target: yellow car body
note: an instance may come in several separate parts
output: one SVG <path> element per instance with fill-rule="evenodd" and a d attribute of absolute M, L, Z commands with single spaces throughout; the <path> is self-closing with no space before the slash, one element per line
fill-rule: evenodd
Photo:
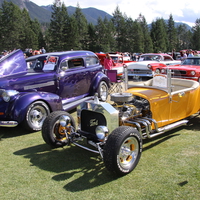
<path fill-rule="evenodd" d="M 152 119 L 156 120 L 158 127 L 162 127 L 172 123 L 188 117 L 198 112 L 200 108 L 200 90 L 199 83 L 195 81 L 172 78 L 171 81 L 172 81 L 171 88 L 170 87 L 171 93 L 165 88 L 152 85 L 152 79 L 139 85 L 136 85 L 125 91 L 132 94 L 135 96 L 139 96 L 143 98 L 148 100 L 150 104 L 150 109 L 152 113 Z"/>

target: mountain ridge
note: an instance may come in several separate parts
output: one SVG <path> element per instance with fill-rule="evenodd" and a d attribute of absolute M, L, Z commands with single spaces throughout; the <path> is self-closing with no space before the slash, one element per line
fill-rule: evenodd
<path fill-rule="evenodd" d="M 12 2 L 16 5 L 21 9 L 25 8 L 28 11 L 31 18 L 32 19 L 36 19 L 41 23 L 49 23 L 51 18 L 52 9 L 51 6 L 53 5 L 43 6 L 39 6 L 31 1 L 29 0 L 5 0 L 8 2 Z M 112 16 L 104 11 L 94 8 L 90 7 L 91 8 L 85 8 L 81 9 L 81 11 L 84 15 L 89 23 L 96 25 L 99 17 L 103 19 L 107 16 L 108 20 L 112 18 Z M 77 7 L 68 6 L 67 9 L 69 15 L 71 15 L 75 12 L 76 8 Z M 0 0 L 0 8 L 2 4 L 4 0 Z"/>
<path fill-rule="evenodd" d="M 29 0 L 6 0 L 4 1 L 11 2 L 12 2 L 18 6 L 22 9 L 24 8 L 28 11 L 31 18 L 32 19 L 36 19 L 41 23 L 49 23 L 51 18 L 52 9 L 51 7 L 52 5 L 43 6 L 39 6 L 31 1 Z M 99 17 L 103 19 L 104 19 L 106 16 L 109 21 L 112 17 L 113 16 L 109 14 L 104 11 L 91 7 L 87 8 L 80 8 L 85 17 L 88 22 L 89 23 L 93 23 L 91 24 L 96 25 Z M 67 9 L 69 15 L 71 15 L 75 12 L 76 8 L 77 7 L 68 6 Z M 189 31 L 191 28 L 188 24 L 180 22 L 175 22 L 175 26 L 177 27 L 177 25 L 181 24 L 185 24 L 187 27 Z M 0 0 L 0 8 L 2 4 L 4 0 Z"/>

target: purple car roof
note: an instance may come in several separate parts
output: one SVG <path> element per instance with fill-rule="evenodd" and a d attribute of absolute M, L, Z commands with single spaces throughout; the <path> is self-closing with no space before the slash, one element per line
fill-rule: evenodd
<path fill-rule="evenodd" d="M 36 59 L 42 56 L 42 57 L 45 56 L 43 57 L 48 56 L 58 56 L 62 59 L 60 60 L 67 59 L 73 57 L 85 56 L 89 56 L 88 55 L 97 57 L 95 53 L 94 53 L 90 51 L 81 50 L 77 51 L 70 51 L 56 52 L 52 52 L 43 54 L 39 54 L 34 56 L 32 56 L 26 59 L 26 61 L 33 60 L 31 59 Z"/>

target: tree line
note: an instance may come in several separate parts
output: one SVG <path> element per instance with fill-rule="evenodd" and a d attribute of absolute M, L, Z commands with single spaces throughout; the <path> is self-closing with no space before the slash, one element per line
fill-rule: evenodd
<path fill-rule="evenodd" d="M 109 21 L 106 17 L 103 19 L 99 17 L 96 25 L 88 23 L 78 3 L 74 14 L 70 16 L 64 3 L 58 6 L 55 1 L 52 7 L 52 14 L 50 23 L 40 24 L 36 19 L 32 20 L 29 15 L 28 11 L 25 9 L 22 10 L 16 5 L 11 2 L 4 1 L 0 10 L 0 36 L 1 42 L 0 51 L 6 50 L 19 49 L 25 50 L 26 48 L 39 49 L 44 46 L 47 51 L 56 51 L 79 50 L 83 49 L 95 52 L 113 52 L 117 51 L 122 52 L 136 52 L 140 53 L 155 52 L 171 52 L 173 48 L 178 51 L 182 49 L 193 49 L 200 50 L 200 19 L 197 19 L 194 26 L 189 31 L 184 23 L 175 27 L 175 23 L 172 14 L 170 14 L 169 19 L 158 18 L 152 22 L 150 27 L 147 23 L 145 18 L 141 13 L 135 21 L 121 12 L 118 6 L 116 8 L 111 19 Z"/>

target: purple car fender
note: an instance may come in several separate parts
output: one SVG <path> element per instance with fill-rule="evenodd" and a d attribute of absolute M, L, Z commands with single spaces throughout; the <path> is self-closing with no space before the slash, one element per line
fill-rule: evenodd
<path fill-rule="evenodd" d="M 26 115 L 28 108 L 28 106 L 34 102 L 38 101 L 42 101 L 46 103 L 48 105 L 50 112 L 52 112 L 58 110 L 63 110 L 61 98 L 57 95 L 52 93 L 42 92 L 31 92 L 29 93 L 20 93 L 10 108 L 10 112 L 14 120 L 18 121 L 18 123 L 22 122 L 24 119 Z"/>
<path fill-rule="evenodd" d="M 109 87 L 109 78 L 102 72 L 98 72 L 100 73 L 97 73 L 93 80 L 93 82 L 92 82 L 90 91 L 91 95 L 94 95 L 95 91 L 97 91 L 98 88 L 101 81 L 105 81 Z"/>

